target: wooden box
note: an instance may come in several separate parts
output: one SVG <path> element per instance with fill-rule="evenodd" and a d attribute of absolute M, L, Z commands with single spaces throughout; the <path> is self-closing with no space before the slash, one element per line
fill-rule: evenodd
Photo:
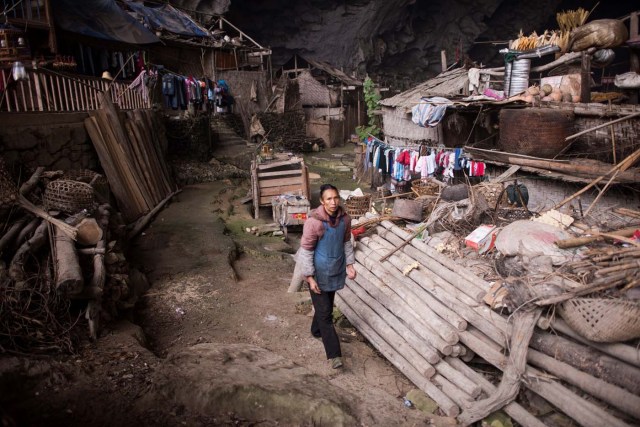
<path fill-rule="evenodd" d="M 251 179 L 253 199 L 254 215 L 257 220 L 259 216 L 259 207 L 264 206 L 272 206 L 272 200 L 274 196 L 289 194 L 305 196 L 308 200 L 310 195 L 308 177 L 308 169 L 301 158 L 294 157 L 290 159 L 286 156 L 277 156 L 271 161 L 262 163 L 258 163 L 254 160 L 251 166 Z"/>

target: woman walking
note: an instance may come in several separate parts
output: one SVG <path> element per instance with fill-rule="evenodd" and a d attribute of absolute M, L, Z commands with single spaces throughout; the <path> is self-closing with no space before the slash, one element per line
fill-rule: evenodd
<path fill-rule="evenodd" d="M 346 278 L 355 279 L 356 273 L 353 265 L 355 261 L 351 239 L 351 219 L 340 205 L 340 198 L 337 188 L 330 184 L 325 184 L 320 187 L 320 206 L 313 211 L 305 223 L 298 258 L 302 265 L 302 271 L 309 285 L 311 297 L 315 312 L 311 327 L 311 335 L 322 339 L 326 354 L 332 368 L 336 369 L 343 366 L 340 343 L 334 327 L 332 317 L 335 293 L 344 287 Z"/>

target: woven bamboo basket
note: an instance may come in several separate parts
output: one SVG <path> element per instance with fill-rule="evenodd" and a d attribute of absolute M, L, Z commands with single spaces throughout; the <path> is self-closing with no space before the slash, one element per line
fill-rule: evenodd
<path fill-rule="evenodd" d="M 416 179 L 411 182 L 411 189 L 419 196 L 431 196 L 439 194 L 441 189 L 440 185 L 432 180 L 428 179 Z"/>
<path fill-rule="evenodd" d="M 499 206 L 507 206 L 507 198 L 505 193 L 502 193 L 503 187 L 501 183 L 495 183 L 491 184 L 487 183 L 483 183 L 473 187 L 473 191 L 477 194 L 481 194 L 485 199 L 489 207 L 493 209 L 499 202 Z M 498 201 L 499 196 L 500 200 Z"/>
<path fill-rule="evenodd" d="M 92 183 L 93 190 L 100 196 L 99 198 L 103 200 L 108 200 L 110 191 L 107 178 L 105 176 L 88 169 L 77 169 L 75 170 L 69 170 L 64 172 L 64 174 L 59 178 L 65 180 L 77 181 L 85 183 Z"/>
<path fill-rule="evenodd" d="M 95 205 L 93 188 L 89 184 L 78 181 L 68 180 L 56 180 L 48 183 L 43 196 L 43 201 L 47 210 L 58 210 L 68 214 L 74 214 L 84 209 L 92 211 Z"/>
<path fill-rule="evenodd" d="M 369 211 L 371 207 L 372 195 L 368 194 L 363 196 L 352 196 L 347 199 L 344 204 L 346 212 L 353 218 L 358 218 L 365 215 Z"/>
<path fill-rule="evenodd" d="M 589 298 L 575 298 L 561 304 L 558 308 L 560 315 L 575 332 L 588 339 L 595 342 L 620 342 L 640 337 L 640 302 L 621 299 Z"/>

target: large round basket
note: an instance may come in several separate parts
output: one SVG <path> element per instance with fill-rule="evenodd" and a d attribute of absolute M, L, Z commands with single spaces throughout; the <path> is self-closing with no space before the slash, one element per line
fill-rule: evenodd
<path fill-rule="evenodd" d="M 370 210 L 371 206 L 372 194 L 368 194 L 363 196 L 352 196 L 347 199 L 344 204 L 346 212 L 353 218 L 358 218 L 366 214 Z"/>
<path fill-rule="evenodd" d="M 573 133 L 574 119 L 574 112 L 541 108 L 526 108 L 524 109 L 502 109 L 499 114 L 500 126 L 500 144 L 503 151 L 520 154 L 546 158 L 552 158 L 567 146 L 565 138 Z"/>
<path fill-rule="evenodd" d="M 411 187 L 412 191 L 416 193 L 417 196 L 431 196 L 439 194 L 442 186 L 430 179 L 416 179 L 411 182 Z"/>
<path fill-rule="evenodd" d="M 621 299 L 589 298 L 575 298 L 561 304 L 558 308 L 560 315 L 575 332 L 588 339 L 595 342 L 620 342 L 640 337 L 640 302 Z"/>
<path fill-rule="evenodd" d="M 48 183 L 43 196 L 43 201 L 47 210 L 58 210 L 68 214 L 74 214 L 79 212 L 84 209 L 93 210 L 94 206 L 94 191 L 91 185 L 79 181 L 67 180 L 56 180 Z"/>

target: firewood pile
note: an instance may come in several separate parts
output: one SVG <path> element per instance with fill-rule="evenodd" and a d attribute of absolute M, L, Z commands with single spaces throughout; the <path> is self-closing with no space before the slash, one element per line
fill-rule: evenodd
<path fill-rule="evenodd" d="M 640 419 L 640 353 L 633 344 L 596 342 L 583 337 L 560 318 L 543 316 L 544 308 L 535 304 L 525 305 L 512 310 L 510 315 L 493 310 L 484 300 L 492 288 L 490 283 L 461 265 L 459 261 L 448 257 L 389 221 L 382 221 L 373 234 L 358 241 L 355 252 L 357 276 L 336 297 L 339 309 L 370 343 L 406 376 L 436 402 L 443 414 L 456 418 L 461 425 L 468 425 L 501 408 L 522 426 L 540 426 L 544 425 L 518 397 L 521 388 L 529 389 L 579 424 L 587 426 L 616 425 L 637 425 Z M 624 271 L 637 257 L 637 248 L 615 250 L 607 249 L 587 251 L 582 263 L 572 264 L 584 279 L 604 277 Z M 487 363 L 502 373 L 500 384 L 493 384 L 484 375 Z M 618 293 L 635 282 L 627 280 L 617 282 Z M 618 269 L 598 273 L 602 267 Z"/>
<path fill-rule="evenodd" d="M 175 173 L 177 182 L 181 185 L 189 185 L 199 183 L 211 182 L 231 178 L 249 178 L 250 174 L 245 170 L 240 169 L 233 165 L 223 163 L 213 158 L 207 163 L 203 163 L 198 161 L 186 160 L 175 160 L 171 162 Z"/>
<path fill-rule="evenodd" d="M 292 112 L 288 112 L 283 114 L 275 113 L 259 113 L 258 117 L 262 125 L 266 132 L 267 139 L 275 144 L 275 146 L 283 150 L 298 152 L 309 152 L 313 150 L 313 146 L 316 145 L 321 149 L 325 146 L 323 138 L 314 138 L 306 136 L 306 125 L 304 115 L 299 113 Z"/>
<path fill-rule="evenodd" d="M 141 288 L 133 282 L 145 279 L 131 270 L 122 250 L 127 238 L 123 215 L 108 203 L 109 195 L 104 193 L 106 182 L 103 176 L 91 171 L 47 171 L 39 167 L 29 179 L 21 185 L 12 209 L 0 211 L 3 226 L 0 235 L 0 352 L 27 353 L 72 352 L 80 337 L 87 334 L 81 326 L 89 328 L 89 335 L 94 339 L 98 336 L 99 320 L 117 316 L 121 311 L 132 307 L 138 295 L 132 290 Z M 84 191 L 87 186 L 96 190 L 95 197 L 88 197 Z"/>

